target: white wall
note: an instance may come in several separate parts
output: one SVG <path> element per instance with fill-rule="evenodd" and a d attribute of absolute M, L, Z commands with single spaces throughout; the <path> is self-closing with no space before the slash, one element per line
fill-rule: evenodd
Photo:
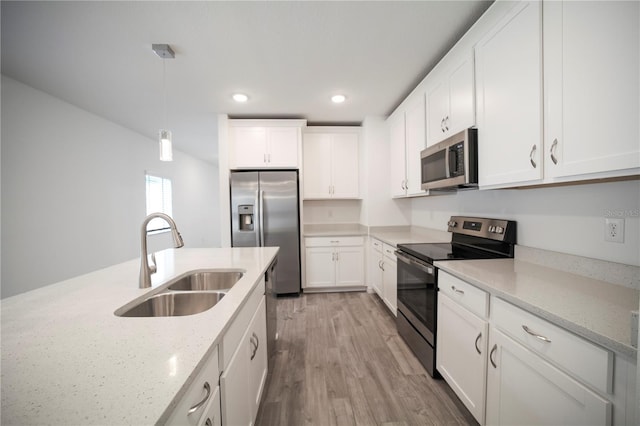
<path fill-rule="evenodd" d="M 163 163 L 158 160 L 157 142 L 51 96 L 3 76 L 2 81 L 2 204 L 2 297 L 6 297 L 134 258 L 139 256 L 140 225 L 146 214 L 144 177 L 147 170 L 173 180 L 173 216 L 185 241 L 185 247 L 219 246 L 217 167 L 175 150 L 172 163 Z"/>
<path fill-rule="evenodd" d="M 360 223 L 360 213 L 362 204 L 362 200 L 308 200 L 303 202 L 303 224 L 324 224 L 347 223 Z"/>
<path fill-rule="evenodd" d="M 639 224 L 640 194 L 640 181 L 626 181 L 517 190 L 465 191 L 450 195 L 416 198 L 412 204 L 411 224 L 444 230 L 450 215 L 482 216 L 511 219 L 518 221 L 518 244 L 548 250 L 633 265 L 640 265 L 640 228 Z M 625 216 L 625 240 L 623 244 L 604 242 L 604 224 L 606 215 Z"/>

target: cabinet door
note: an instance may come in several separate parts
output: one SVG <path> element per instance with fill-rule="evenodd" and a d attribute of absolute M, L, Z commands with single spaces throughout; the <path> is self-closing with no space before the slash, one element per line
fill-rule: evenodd
<path fill-rule="evenodd" d="M 246 408 L 250 406 L 248 355 L 250 350 L 247 339 L 243 338 L 240 343 L 238 348 L 220 379 L 222 415 L 222 424 L 227 425 L 250 425 L 251 421 L 251 411 Z"/>
<path fill-rule="evenodd" d="M 405 143 L 405 128 L 404 113 L 389 121 L 390 143 L 390 150 L 389 154 L 390 164 L 390 189 L 392 197 L 404 197 L 406 194 L 406 166 Z"/>
<path fill-rule="evenodd" d="M 636 1 L 628 2 L 565 2 L 546 3 L 544 9 L 545 101 L 546 132 L 545 145 L 545 156 L 546 172 L 553 177 L 568 176 L 635 168 L 640 167 L 640 78 L 640 3 Z"/>
<path fill-rule="evenodd" d="M 337 133 L 332 135 L 332 152 L 331 156 L 332 162 L 332 198 L 338 198 L 353 199 L 359 197 L 359 163 L 358 134 L 354 133 Z"/>
<path fill-rule="evenodd" d="M 541 23 L 541 2 L 519 2 L 476 46 L 478 154 L 480 186 L 504 186 L 541 179 L 543 167 L 542 160 L 542 109 L 541 96 L 542 92 Z"/>
<path fill-rule="evenodd" d="M 266 318 L 265 297 L 263 296 L 262 300 L 255 314 L 245 337 L 249 351 L 248 357 L 249 367 L 249 393 L 252 418 L 253 423 L 256 419 L 260 402 L 266 381 L 268 370 L 267 345 L 266 328 Z"/>
<path fill-rule="evenodd" d="M 303 195 L 305 199 L 331 198 L 331 136 L 327 134 L 313 133 L 308 133 L 304 135 L 303 150 L 303 174 L 304 178 L 303 189 Z"/>
<path fill-rule="evenodd" d="M 395 316 L 396 315 L 397 307 L 397 262 L 386 256 L 383 258 L 383 276 L 384 298 L 385 302 Z"/>
<path fill-rule="evenodd" d="M 269 167 L 280 168 L 298 168 L 299 129 L 294 127 L 274 127 L 272 128 L 267 128 L 267 145 L 268 143 L 267 164 Z"/>
<path fill-rule="evenodd" d="M 327 287 L 335 285 L 335 255 L 333 247 L 312 247 L 305 249 L 306 281 L 306 287 Z"/>
<path fill-rule="evenodd" d="M 487 362 L 488 322 L 475 315 L 455 302 L 441 291 L 438 298 L 438 324 L 436 361 L 437 369 L 454 391 L 480 424 L 484 424 L 485 398 L 485 385 Z"/>
<path fill-rule="evenodd" d="M 427 146 L 431 146 L 446 138 L 447 133 L 446 120 L 449 114 L 449 85 L 446 76 L 442 76 L 433 82 L 433 86 L 426 92 L 427 113 L 427 132 L 428 130 Z"/>
<path fill-rule="evenodd" d="M 517 343 L 493 327 L 491 330 L 488 374 L 487 389 L 487 424 L 500 425 L 611 425 L 611 403 L 603 399 L 550 364 L 537 355 Z"/>
<path fill-rule="evenodd" d="M 420 153 L 426 147 L 425 134 L 425 98 L 422 94 L 413 104 L 409 105 L 405 113 L 406 141 L 406 181 L 407 195 L 424 195 L 425 193 L 421 188 L 421 166 Z"/>
<path fill-rule="evenodd" d="M 368 271 L 369 273 L 368 279 L 371 286 L 373 290 L 377 293 L 380 298 L 383 298 L 382 277 L 382 272 L 381 265 L 382 257 L 381 253 L 377 251 L 371 247 L 369 251 Z M 381 247 L 381 243 L 379 243 Z"/>
<path fill-rule="evenodd" d="M 468 53 L 458 58 L 449 76 L 449 119 L 447 124 L 449 129 L 449 134 L 454 134 L 475 125 L 475 107 L 474 84 L 474 65 L 472 52 L 470 49 Z"/>
<path fill-rule="evenodd" d="M 230 136 L 234 157 L 233 164 L 238 168 L 264 167 L 267 163 L 267 141 L 266 128 L 262 127 L 230 127 Z"/>
<path fill-rule="evenodd" d="M 336 254 L 336 286 L 360 286 L 364 285 L 364 249 L 361 247 L 338 247 L 335 252 Z"/>

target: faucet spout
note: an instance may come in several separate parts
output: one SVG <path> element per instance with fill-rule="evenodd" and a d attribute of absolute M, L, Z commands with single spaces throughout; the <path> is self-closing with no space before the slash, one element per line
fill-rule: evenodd
<path fill-rule="evenodd" d="M 165 220 L 169 224 L 174 242 L 174 247 L 179 248 L 184 246 L 183 240 L 178 230 L 175 221 L 167 214 L 157 212 L 149 215 L 143 221 L 141 228 L 141 262 L 139 284 L 139 288 L 147 288 L 151 287 L 151 274 L 156 272 L 157 268 L 154 255 L 152 255 L 153 264 L 149 265 L 147 243 L 147 226 L 150 221 L 155 218 L 160 218 Z"/>

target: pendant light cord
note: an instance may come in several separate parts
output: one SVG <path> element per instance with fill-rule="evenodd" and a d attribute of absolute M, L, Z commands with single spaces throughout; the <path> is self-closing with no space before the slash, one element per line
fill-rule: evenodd
<path fill-rule="evenodd" d="M 166 59 L 162 58 L 163 66 L 163 104 L 164 120 L 163 126 L 166 131 L 167 127 L 167 99 L 166 78 Z"/>

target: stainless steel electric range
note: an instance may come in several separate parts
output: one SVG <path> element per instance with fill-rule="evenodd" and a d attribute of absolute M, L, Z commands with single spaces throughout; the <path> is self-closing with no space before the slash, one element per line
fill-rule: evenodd
<path fill-rule="evenodd" d="M 397 328 L 399 333 L 432 377 L 439 377 L 435 364 L 437 321 L 437 285 L 438 269 L 432 264 L 436 261 L 451 260 L 507 258 L 513 257 L 516 240 L 516 222 L 507 220 L 483 218 L 452 216 L 448 224 L 448 231 L 452 233 L 451 243 L 434 243 L 398 244 L 397 257 Z"/>

